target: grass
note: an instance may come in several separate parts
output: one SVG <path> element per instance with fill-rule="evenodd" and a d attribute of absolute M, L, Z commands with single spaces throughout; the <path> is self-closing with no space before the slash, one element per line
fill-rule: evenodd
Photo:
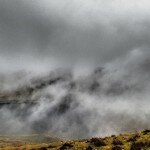
<path fill-rule="evenodd" d="M 57 138 L 52 138 L 48 136 L 44 135 L 40 135 L 20 136 L 0 136 L 0 150 L 150 150 L 150 130 L 146 130 L 139 132 L 135 133 L 131 133 L 121 134 L 117 136 L 113 135 L 109 137 L 101 138 L 95 138 L 79 140 L 63 141 Z"/>

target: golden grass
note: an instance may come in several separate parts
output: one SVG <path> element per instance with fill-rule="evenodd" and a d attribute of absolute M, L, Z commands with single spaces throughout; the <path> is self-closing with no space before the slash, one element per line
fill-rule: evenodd
<path fill-rule="evenodd" d="M 123 134 L 116 136 L 114 135 L 110 137 L 100 138 L 95 138 L 79 140 L 64 141 L 58 140 L 60 139 L 54 138 L 55 139 L 45 136 L 41 135 L 23 136 L 18 137 L 14 138 L 6 136 L 0 136 L 0 150 L 150 150 L 150 133 L 149 129 L 144 131 L 133 134 L 131 133 Z"/>

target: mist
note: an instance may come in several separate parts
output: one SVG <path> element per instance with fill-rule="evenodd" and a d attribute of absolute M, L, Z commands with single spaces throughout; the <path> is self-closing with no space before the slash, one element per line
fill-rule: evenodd
<path fill-rule="evenodd" d="M 150 33 L 149 29 L 150 25 L 150 2 L 147 0 L 131 1 L 119 0 L 89 0 L 85 1 L 79 0 L 43 0 L 39 1 L 19 0 L 1 0 L 0 3 L 0 134 L 20 134 L 45 133 L 63 138 L 84 138 L 96 136 L 103 136 L 130 131 L 148 129 L 150 124 L 149 120 L 150 112 L 149 108 L 150 72 Z"/>

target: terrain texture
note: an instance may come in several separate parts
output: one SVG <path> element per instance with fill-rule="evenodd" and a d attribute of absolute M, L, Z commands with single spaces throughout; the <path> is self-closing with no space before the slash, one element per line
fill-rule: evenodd
<path fill-rule="evenodd" d="M 34 135 L 26 136 L 28 135 L 16 136 L 0 136 L 0 149 L 3 150 L 150 150 L 150 130 L 145 130 L 141 132 L 131 133 L 120 134 L 119 136 L 113 135 L 109 137 L 102 138 L 98 138 L 94 137 L 89 139 L 76 140 L 64 141 L 66 140 L 61 140 L 57 138 L 52 138 L 46 135 Z"/>

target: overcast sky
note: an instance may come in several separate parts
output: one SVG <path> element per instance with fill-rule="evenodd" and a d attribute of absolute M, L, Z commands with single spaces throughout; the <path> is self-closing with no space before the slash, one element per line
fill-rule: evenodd
<path fill-rule="evenodd" d="M 147 129 L 150 125 L 150 103 L 149 99 L 150 83 L 150 0 L 0 0 L 0 96 L 9 99 L 21 101 L 28 100 L 39 100 L 39 105 L 32 108 L 24 106 L 16 107 L 0 107 L 0 133 L 19 133 L 18 131 L 25 132 L 29 130 L 34 130 L 50 131 L 56 135 L 80 138 L 90 137 L 120 133 L 124 131 Z M 41 71 L 49 71 L 58 68 L 50 74 L 45 74 Z M 61 70 L 59 67 L 71 67 L 71 71 L 67 68 Z M 18 71 L 23 69 L 24 71 L 15 73 L 10 71 Z M 38 76 L 37 71 L 43 76 Z M 100 69 L 94 69 L 99 65 Z M 28 70 L 33 72 L 28 73 Z"/>
<path fill-rule="evenodd" d="M 140 53 L 140 55 L 147 56 L 150 46 L 150 4 L 149 0 L 85 0 L 87 1 L 81 0 L 0 0 L 0 66 L 1 70 L 5 69 L 12 70 L 27 68 L 28 69 L 61 66 L 71 66 L 86 65 L 87 67 L 96 66 L 100 66 L 106 63 L 125 57 L 131 53 Z"/>

